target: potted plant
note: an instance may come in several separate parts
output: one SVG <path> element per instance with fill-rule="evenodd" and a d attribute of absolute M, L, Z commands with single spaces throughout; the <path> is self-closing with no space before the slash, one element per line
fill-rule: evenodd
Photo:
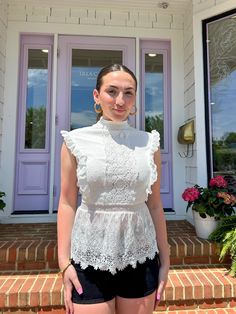
<path fill-rule="evenodd" d="M 0 210 L 3 210 L 6 205 L 6 204 L 2 199 L 5 195 L 5 193 L 0 191 Z"/>
<path fill-rule="evenodd" d="M 186 188 L 182 195 L 183 199 L 188 202 L 186 210 L 187 212 L 192 206 L 194 223 L 196 230 L 197 235 L 202 238 L 208 238 L 209 234 L 214 231 L 217 226 L 219 220 L 224 217 L 231 216 L 234 212 L 234 207 L 236 203 L 236 197 L 229 192 L 227 185 L 227 181 L 221 176 L 216 176 L 210 180 L 208 187 L 202 187 L 197 184 L 190 188 Z"/>

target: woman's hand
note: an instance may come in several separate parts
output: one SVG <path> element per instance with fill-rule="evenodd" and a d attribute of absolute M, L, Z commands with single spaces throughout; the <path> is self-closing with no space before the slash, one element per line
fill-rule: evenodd
<path fill-rule="evenodd" d="M 73 309 L 72 296 L 72 292 L 73 286 L 74 286 L 78 293 L 81 294 L 83 293 L 83 290 L 78 278 L 76 271 L 73 265 L 71 264 L 65 271 L 63 275 L 64 291 L 64 301 L 66 309 L 66 314 L 72 314 L 74 313 Z"/>
<path fill-rule="evenodd" d="M 165 266 L 160 266 L 159 271 L 159 282 L 158 287 L 156 293 L 156 297 L 155 306 L 154 310 L 157 307 L 161 300 L 163 295 L 164 290 L 168 280 L 168 277 L 169 267 L 164 265 Z"/>

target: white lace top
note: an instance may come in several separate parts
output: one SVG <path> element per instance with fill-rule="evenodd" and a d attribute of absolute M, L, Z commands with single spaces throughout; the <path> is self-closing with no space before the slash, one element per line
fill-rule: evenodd
<path fill-rule="evenodd" d="M 159 148 L 159 134 L 156 130 L 149 133 L 132 128 L 127 121 L 116 123 L 102 118 L 92 126 L 74 130 L 69 132 L 61 131 L 67 146 L 76 158 L 77 162 L 77 171 L 78 185 L 83 198 L 81 204 L 77 209 L 72 233 L 71 248 L 71 256 L 76 263 L 80 263 L 81 267 L 86 268 L 89 264 L 96 269 L 107 270 L 114 274 L 118 270 L 124 269 L 128 265 L 136 266 L 137 261 L 141 263 L 148 258 L 153 258 L 158 250 L 154 225 L 145 201 L 151 191 L 151 185 L 157 180 L 157 173 L 154 161 L 154 152 Z"/>

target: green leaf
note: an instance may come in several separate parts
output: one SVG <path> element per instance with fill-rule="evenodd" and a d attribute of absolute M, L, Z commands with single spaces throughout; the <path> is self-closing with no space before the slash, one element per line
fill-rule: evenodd
<path fill-rule="evenodd" d="M 2 200 L 0 200 L 0 210 L 4 210 L 3 209 L 6 205 L 6 203 Z"/>

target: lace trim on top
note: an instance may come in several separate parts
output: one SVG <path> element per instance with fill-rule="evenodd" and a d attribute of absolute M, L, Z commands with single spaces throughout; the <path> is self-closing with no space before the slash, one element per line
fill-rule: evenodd
<path fill-rule="evenodd" d="M 138 171 L 135 158 L 134 151 L 125 145 L 121 145 L 116 142 L 116 138 L 123 136 L 128 137 L 128 134 L 123 134 L 123 128 L 121 129 L 122 133 L 109 131 L 108 132 L 105 127 L 104 132 L 104 143 L 106 160 L 105 179 L 107 181 L 109 181 L 110 190 L 106 190 L 103 196 L 105 204 L 113 203 L 114 204 L 125 204 L 131 203 L 135 201 L 135 196 L 134 185 L 137 179 L 138 175 Z"/>
<path fill-rule="evenodd" d="M 146 195 L 148 199 L 148 194 L 152 194 L 152 190 L 151 188 L 157 179 L 158 176 L 157 169 L 154 159 L 154 155 L 157 150 L 159 149 L 160 143 L 160 137 L 159 133 L 155 130 L 152 130 L 151 133 L 152 137 L 150 151 L 150 177 L 148 186 L 146 190 Z"/>
<path fill-rule="evenodd" d="M 102 171 L 104 171 L 104 186 L 107 187 L 104 192 L 102 188 L 99 197 L 102 201 L 103 205 L 89 204 L 82 203 L 77 210 L 72 232 L 71 249 L 72 258 L 84 268 L 90 265 L 97 269 L 108 270 L 113 274 L 129 265 L 135 268 L 138 262 L 143 263 L 148 258 L 153 258 L 158 250 L 156 240 L 155 228 L 149 211 L 145 202 L 145 197 L 152 192 L 151 187 L 157 178 L 157 171 L 154 159 L 154 153 L 159 147 L 159 133 L 155 131 L 148 135 L 148 143 L 145 142 L 147 154 L 142 155 L 143 160 L 148 176 L 142 187 L 140 203 L 136 203 L 135 193 L 137 193 L 136 187 L 139 177 L 138 161 L 135 157 L 135 149 L 129 148 L 133 137 L 133 130 L 126 121 L 119 124 L 115 124 L 109 121 L 101 121 L 95 126 L 100 129 L 99 135 L 105 140 L 100 142 L 102 146 L 100 152 L 104 152 L 104 161 L 106 164 Z M 83 201 L 87 199 L 91 200 L 91 191 L 88 185 L 87 178 L 87 158 L 83 150 L 76 141 L 76 133 L 61 131 L 63 137 L 67 146 L 76 158 L 77 162 L 77 181 L 83 196 Z"/>
<path fill-rule="evenodd" d="M 60 132 L 63 137 L 67 147 L 69 148 L 72 154 L 76 157 L 77 161 L 77 185 L 79 188 L 81 193 L 83 193 L 88 189 L 86 175 L 86 168 L 87 156 L 83 155 L 78 146 L 78 145 L 68 131 L 63 130 Z"/>
<path fill-rule="evenodd" d="M 89 207 L 83 202 L 77 211 L 72 233 L 71 254 L 74 261 L 80 264 L 83 269 L 91 265 L 96 269 L 104 270 L 108 270 L 113 274 L 129 265 L 135 269 L 137 262 L 142 263 L 148 258 L 152 259 L 158 251 L 155 230 L 151 216 L 145 203 L 127 207 L 126 205 L 120 208 L 118 206 L 113 210 L 108 211 L 98 207 L 94 208 Z"/>

